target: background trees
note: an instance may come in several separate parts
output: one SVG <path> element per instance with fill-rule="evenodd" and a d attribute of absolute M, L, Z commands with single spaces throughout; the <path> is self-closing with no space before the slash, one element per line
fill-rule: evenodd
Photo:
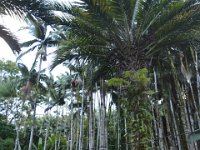
<path fill-rule="evenodd" d="M 199 145 L 197 141 L 199 137 L 198 133 L 200 125 L 199 107 L 200 103 L 199 90 L 199 22 L 199 13 L 200 5 L 196 0 L 181 1 L 125 0 L 83 0 L 70 6 L 59 2 L 49 2 L 33 1 L 25 1 L 12 1 L 12 5 L 20 8 L 21 12 L 31 19 L 36 35 L 34 40 L 25 43 L 26 47 L 33 44 L 29 50 L 36 48 L 43 53 L 36 53 L 43 58 L 47 57 L 45 48 L 50 44 L 58 44 L 54 59 L 51 65 L 51 69 L 62 63 L 69 67 L 69 72 L 57 79 L 41 74 L 40 69 L 28 71 L 23 69 L 28 75 L 25 86 L 29 87 L 29 93 L 35 101 L 53 102 L 46 108 L 46 113 L 50 112 L 57 107 L 56 115 L 52 117 L 36 118 L 32 125 L 35 129 L 35 135 L 34 148 L 57 149 L 99 149 L 103 150 L 110 149 L 170 149 L 174 148 L 181 149 L 198 149 Z M 51 26 L 53 36 L 47 37 L 46 26 Z M 28 123 L 20 126 L 24 128 Z M 22 129 L 19 133 L 26 133 Z M 22 71 L 23 66 L 18 65 Z M 19 97 L 16 93 L 13 97 Z M 37 121 L 41 119 L 44 123 Z M 25 74 L 21 73 L 20 78 Z"/>

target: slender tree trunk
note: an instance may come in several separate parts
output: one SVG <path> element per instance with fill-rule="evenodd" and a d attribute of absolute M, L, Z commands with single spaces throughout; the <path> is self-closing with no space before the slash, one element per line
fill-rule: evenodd
<path fill-rule="evenodd" d="M 54 145 L 54 148 L 55 146 L 54 150 L 57 150 L 57 134 L 54 135 L 56 135 Z"/>
<path fill-rule="evenodd" d="M 14 150 L 21 150 L 21 148 L 19 138 L 20 138 L 19 135 L 20 128 L 15 117 L 14 116 L 15 125 L 16 133 L 16 137 Z M 19 102 L 17 105 L 17 114 L 19 111 L 18 112 L 20 105 L 20 104 Z M 20 114 L 22 114 L 22 110 L 21 108 Z M 23 108 L 23 103 L 22 106 Z M 11 106 L 11 108 L 12 108 L 12 107 Z M 20 120 L 21 122 L 21 119 Z M 7 121 L 7 120 L 6 119 L 6 121 Z"/>
<path fill-rule="evenodd" d="M 93 97 L 92 93 L 93 95 L 92 91 L 93 87 L 92 83 L 93 77 L 93 69 L 92 71 L 93 67 L 91 62 L 90 65 L 90 77 L 89 92 L 89 150 L 94 150 L 94 139 L 95 135 L 94 130 L 94 124 L 95 120 L 94 116 L 95 117 L 94 113 L 93 104 Z"/>
<path fill-rule="evenodd" d="M 58 118 L 60 111 L 59 112 L 60 108 L 59 110 L 58 106 L 57 104 L 56 113 L 56 121 L 55 126 L 56 124 L 56 130 L 54 134 L 55 136 L 55 141 L 54 146 L 55 146 L 54 150 L 57 150 L 57 145 L 58 139 L 57 141 L 58 129 Z"/>
<path fill-rule="evenodd" d="M 84 107 L 84 89 L 85 91 L 84 86 L 84 74 L 83 76 L 83 80 L 82 95 L 81 109 L 80 118 L 80 128 L 79 143 L 79 150 L 82 150 L 83 148 L 83 119 L 84 115 L 83 117 Z"/>
<path fill-rule="evenodd" d="M 66 136 L 68 137 L 67 140 L 67 145 L 66 150 L 69 150 L 70 148 L 70 141 L 69 143 L 70 139 L 70 135 Z"/>
<path fill-rule="evenodd" d="M 101 102 L 98 89 L 97 84 L 98 83 L 95 83 L 96 93 L 96 98 L 98 105 L 98 110 L 99 112 L 97 121 L 96 125 L 97 123 L 97 136 L 96 140 L 97 138 L 96 143 L 96 150 L 100 150 L 99 149 L 100 145 L 99 147 L 100 135 L 100 127 L 101 123 L 100 125 L 101 113 L 101 104 L 100 100 Z"/>
<path fill-rule="evenodd" d="M 58 146 L 58 150 L 60 150 L 61 137 L 61 132 L 59 132 L 59 136 L 58 143 L 57 148 Z"/>
<path fill-rule="evenodd" d="M 32 146 L 34 133 L 35 124 L 36 116 L 36 105 L 37 107 L 36 99 L 34 99 L 34 108 L 32 117 L 32 121 L 31 132 L 29 143 L 29 147 L 28 150 L 32 150 Z"/>
<path fill-rule="evenodd" d="M 72 90 L 71 104 L 70 118 L 70 150 L 73 150 L 73 133 L 74 135 L 73 130 L 74 132 L 73 127 L 74 127 L 73 122 L 74 118 L 73 120 L 73 105 L 74 101 L 73 92 L 75 91 Z"/>
<path fill-rule="evenodd" d="M 15 124 L 16 128 L 15 126 L 16 130 L 16 137 L 15 146 L 14 150 L 21 150 L 21 148 L 19 140 L 19 125 L 18 127 L 17 123 L 15 119 Z"/>
<path fill-rule="evenodd" d="M 169 97 L 169 101 L 170 109 L 171 111 L 174 124 L 175 137 L 176 137 L 177 142 L 177 146 L 179 150 L 181 150 L 181 145 L 180 138 L 178 130 L 177 123 L 175 118 L 174 109 L 172 104 L 171 97 Z"/>
<path fill-rule="evenodd" d="M 75 119 L 76 120 L 76 122 L 74 121 L 74 122 L 77 123 L 74 125 L 74 128 L 76 128 L 76 131 L 74 131 L 74 134 L 76 133 L 76 137 L 74 138 L 74 143 L 76 143 L 75 150 L 78 150 L 79 147 L 79 135 L 80 135 L 80 131 L 79 131 L 80 130 L 80 113 L 77 118 Z M 75 138 L 77 138 L 75 139 Z"/>
<path fill-rule="evenodd" d="M 47 144 L 48 135 L 50 124 L 50 122 L 48 122 L 45 134 L 44 148 L 43 150 L 46 150 Z"/>
<path fill-rule="evenodd" d="M 94 116 L 93 112 L 94 114 L 93 105 L 92 90 L 90 90 L 89 93 L 90 93 L 89 96 L 89 150 L 94 150 L 94 135 L 95 137 L 94 132 Z"/>
<path fill-rule="evenodd" d="M 158 150 L 159 148 L 159 139 L 160 141 L 159 136 L 159 130 L 158 123 L 157 121 L 159 117 L 157 116 L 159 116 L 157 108 L 158 106 L 156 102 L 154 105 L 154 102 L 151 102 L 151 106 L 153 118 L 154 133 L 155 137 L 154 135 L 154 140 L 153 149 Z M 154 73 L 154 84 L 155 92 L 158 93 L 157 78 L 156 72 L 154 67 L 153 71 Z M 157 95 L 156 98 L 158 98 Z"/>
<path fill-rule="evenodd" d="M 34 108 L 33 107 L 34 111 L 33 109 L 32 122 L 31 133 L 29 143 L 29 149 L 27 150 L 32 150 L 32 146 L 34 133 L 35 123 L 36 117 L 36 113 L 37 101 L 35 97 L 34 100 L 33 106 Z M 39 85 L 40 75 L 42 63 L 42 54 L 40 57 L 40 61 L 38 74 L 37 79 L 37 85 L 36 85 L 38 89 Z"/>
<path fill-rule="evenodd" d="M 195 122 L 194 124 L 193 114 L 191 110 L 191 108 L 190 103 L 186 101 L 186 107 L 188 114 L 188 116 L 189 126 L 192 133 L 194 130 Z M 194 146 L 194 150 L 198 150 L 197 145 L 197 144 L 195 141 L 193 145 Z"/>
<path fill-rule="evenodd" d="M 183 111 L 182 117 L 184 117 L 182 120 L 185 118 L 185 122 L 184 125 L 186 137 L 188 137 L 189 133 L 193 132 L 192 131 L 189 120 L 190 115 L 188 114 L 186 102 L 185 100 L 183 101 L 184 105 L 183 103 L 184 109 L 184 113 Z M 196 150 L 196 148 L 195 144 L 191 144 L 190 146 L 189 144 L 189 149 Z"/>
<path fill-rule="evenodd" d="M 198 108 L 200 108 L 200 82 L 199 67 L 198 58 L 197 51 L 196 50 L 192 50 L 191 48 L 191 51 L 193 55 L 193 57 L 196 57 L 192 59 L 194 59 L 195 68 L 196 72 L 196 82 L 197 86 L 198 100 Z M 193 53 L 194 51 L 194 55 Z"/>
<path fill-rule="evenodd" d="M 105 81 L 101 80 L 101 91 L 100 89 L 101 95 L 101 107 L 100 114 L 101 112 L 100 123 L 100 149 L 98 150 L 107 150 L 106 141 L 106 123 L 105 125 L 106 121 L 106 112 L 105 99 L 105 95 L 104 82 Z"/>
<path fill-rule="evenodd" d="M 125 143 L 126 141 L 125 146 L 125 150 L 128 150 L 128 136 L 127 123 L 127 117 L 126 119 L 127 112 L 124 116 L 125 126 L 125 136 L 126 134 L 125 139 Z"/>
<path fill-rule="evenodd" d="M 118 111 L 117 115 L 118 117 L 117 117 L 117 150 L 120 150 L 121 149 L 121 144 L 120 144 L 120 141 L 121 141 L 121 130 L 120 130 L 120 109 L 119 108 L 117 109 Z M 118 106 L 119 107 L 119 106 Z"/>

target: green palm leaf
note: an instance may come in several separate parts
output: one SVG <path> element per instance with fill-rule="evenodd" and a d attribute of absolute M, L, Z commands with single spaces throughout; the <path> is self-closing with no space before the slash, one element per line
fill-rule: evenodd
<path fill-rule="evenodd" d="M 0 37 L 4 39 L 12 50 L 14 52 L 15 52 L 19 53 L 21 50 L 17 39 L 5 26 L 1 25 L 0 26 Z"/>
<path fill-rule="evenodd" d="M 17 65 L 20 71 L 24 77 L 28 77 L 30 73 L 29 72 L 28 68 L 23 64 L 22 63 L 18 63 Z"/>
<path fill-rule="evenodd" d="M 190 144 L 199 140 L 200 140 L 200 129 L 196 130 L 193 132 L 189 134 L 188 139 L 188 143 Z"/>

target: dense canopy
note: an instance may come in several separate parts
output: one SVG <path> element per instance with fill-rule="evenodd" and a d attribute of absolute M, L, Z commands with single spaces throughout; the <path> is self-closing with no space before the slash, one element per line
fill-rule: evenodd
<path fill-rule="evenodd" d="M 6 128 L 0 131 L 0 146 L 4 147 L 8 145 L 16 150 L 27 149 L 57 149 L 61 150 L 65 149 L 114 150 L 119 149 L 132 150 L 161 149 L 198 150 L 200 137 L 200 113 L 199 109 L 200 103 L 199 49 L 200 31 L 200 4 L 198 0 L 79 0 L 70 4 L 65 1 L 19 0 L 2 0 L 0 4 L 0 15 L 7 15 L 25 19 L 28 23 L 28 28 L 34 39 L 18 44 L 17 38 L 4 26 L 0 24 L 0 35 L 8 44 L 13 51 L 20 53 L 17 59 L 17 65 L 5 65 L 9 63 L 2 61 L 0 65 L 1 80 L 0 89 L 0 124 L 5 124 Z M 70 70 L 56 78 L 42 70 L 43 61 L 48 61 L 49 51 L 51 47 L 55 48 L 53 61 L 48 66 L 49 72 L 61 64 Z M 36 56 L 32 57 L 34 63 L 30 69 L 19 61 L 25 55 L 32 51 L 36 51 Z M 41 106 L 46 108 L 41 118 L 37 116 L 37 110 Z M 3 130 L 8 130 L 9 135 L 3 138 L 2 136 Z M 10 132 L 14 126 L 16 128 L 14 137 Z M 20 48 L 26 48 L 26 51 L 21 52 Z"/>

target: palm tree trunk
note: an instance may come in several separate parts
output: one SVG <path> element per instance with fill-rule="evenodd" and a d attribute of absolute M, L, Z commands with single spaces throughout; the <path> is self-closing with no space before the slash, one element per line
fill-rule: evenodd
<path fill-rule="evenodd" d="M 37 107 L 36 99 L 34 99 L 34 109 L 33 107 L 34 111 L 33 109 L 32 121 L 31 132 L 29 143 L 29 147 L 28 150 L 32 150 L 32 146 L 34 133 L 35 124 L 36 116 L 36 105 Z"/>
<path fill-rule="evenodd" d="M 34 106 L 33 110 L 34 109 L 33 111 L 32 120 L 31 135 L 30 134 L 29 148 L 28 150 L 32 150 L 32 146 L 34 133 L 35 123 L 36 117 L 36 113 L 37 101 L 35 97 L 34 99 L 33 108 Z M 40 75 L 42 63 L 42 54 L 40 57 L 40 61 L 38 74 L 37 79 L 37 88 L 39 85 Z"/>
<path fill-rule="evenodd" d="M 119 108 L 117 109 L 118 111 L 117 115 L 118 117 L 117 117 L 117 150 L 120 150 L 121 149 L 121 144 L 120 144 L 120 141 L 121 141 L 121 132 L 120 132 L 120 109 Z M 118 106 L 119 107 L 119 106 Z"/>
<path fill-rule="evenodd" d="M 186 108 L 188 108 L 189 120 L 190 127 L 192 132 L 196 131 L 195 130 L 194 128 L 195 124 L 192 114 L 191 108 L 189 104 L 188 103 L 188 107 Z M 194 150 L 198 150 L 197 144 L 195 141 L 194 143 L 193 147 L 194 145 Z"/>
<path fill-rule="evenodd" d="M 14 150 L 21 150 L 20 142 L 19 141 L 19 126 L 17 124 L 16 119 L 15 121 L 16 134 L 16 138 Z"/>
<path fill-rule="evenodd" d="M 172 104 L 171 97 L 169 97 L 169 101 L 170 109 L 171 112 L 174 125 L 174 129 L 175 133 L 174 132 L 177 142 L 177 146 L 179 150 L 181 150 L 181 145 L 180 138 L 178 130 L 177 123 L 175 118 L 174 109 Z"/>
<path fill-rule="evenodd" d="M 196 104 L 194 93 L 191 83 L 190 81 L 189 84 L 191 92 L 193 105 L 194 105 L 195 113 L 197 119 L 198 127 L 200 127 L 200 122 L 199 111 L 197 110 L 199 110 Z"/>
<path fill-rule="evenodd" d="M 83 75 L 83 80 L 82 95 L 81 109 L 80 120 L 80 128 L 79 143 L 79 150 L 82 150 L 83 146 L 83 118 L 84 104 L 84 89 L 85 91 L 84 86 L 84 77 Z"/>
<path fill-rule="evenodd" d="M 44 146 L 43 150 L 46 150 L 47 144 L 48 133 L 49 131 L 50 126 L 50 122 L 49 121 L 46 129 L 45 137 Z"/>
<path fill-rule="evenodd" d="M 128 136 L 127 123 L 127 117 L 126 119 L 127 112 L 124 116 L 125 126 L 125 143 L 126 141 L 125 146 L 126 147 L 125 150 L 128 150 Z"/>
<path fill-rule="evenodd" d="M 93 95 L 92 91 L 93 87 L 92 83 L 93 77 L 93 69 L 92 71 L 93 67 L 91 62 L 90 65 L 90 71 L 89 69 L 90 73 L 90 77 L 89 92 L 89 142 L 88 140 L 89 144 L 89 150 L 94 150 L 94 137 L 95 139 L 94 126 L 95 118 L 93 106 Z"/>
<path fill-rule="evenodd" d="M 73 107 L 74 99 L 73 95 L 73 91 L 72 89 L 71 103 L 71 107 L 70 110 L 71 108 L 70 115 L 70 150 L 73 150 L 73 136 L 74 132 L 73 127 L 74 127 L 73 122 L 74 118 L 73 117 Z"/>
<path fill-rule="evenodd" d="M 100 122 L 101 116 L 100 110 L 101 112 L 101 106 L 100 102 L 101 104 L 100 100 L 101 102 L 98 89 L 97 84 L 98 83 L 95 83 L 96 93 L 96 98 L 98 105 L 98 110 L 99 112 L 97 121 L 96 125 L 97 123 L 97 132 L 96 145 L 96 149 L 99 150 L 99 146 L 100 136 L 100 124 L 101 126 Z"/>
<path fill-rule="evenodd" d="M 157 107 L 159 106 L 155 103 L 154 105 L 153 102 L 151 102 L 151 106 L 153 118 L 153 121 L 154 131 L 155 129 L 154 134 L 154 139 L 155 143 L 153 145 L 153 149 L 157 150 L 159 147 L 159 128 L 157 123 L 158 115 L 159 117 Z M 156 72 L 154 67 L 153 71 L 154 73 L 154 84 L 155 92 L 158 93 L 157 78 Z"/>
<path fill-rule="evenodd" d="M 56 137 L 55 136 L 54 148 L 55 146 L 54 150 L 57 150 L 57 133 L 55 133 Z"/>
<path fill-rule="evenodd" d="M 191 51 L 194 61 L 196 73 L 196 82 L 197 86 L 198 100 L 198 108 L 200 108 L 200 82 L 199 67 L 198 58 L 197 51 L 196 50 L 192 50 L 191 48 Z"/>
<path fill-rule="evenodd" d="M 19 140 L 19 132 L 20 128 L 15 117 L 14 118 L 15 122 L 16 136 L 15 145 L 14 150 L 21 150 L 21 148 Z M 20 103 L 16 105 L 18 106 L 16 107 L 17 109 L 17 114 L 19 111 L 18 110 L 20 106 Z M 22 114 L 22 110 L 21 108 L 20 114 Z M 23 108 L 23 103 L 22 106 Z M 12 108 L 12 107 L 11 106 L 11 108 Z M 7 120 L 6 119 L 6 121 L 7 121 Z"/>
<path fill-rule="evenodd" d="M 90 90 L 89 93 L 90 93 L 89 96 L 89 150 L 94 150 L 94 135 L 95 137 L 94 132 L 94 116 L 93 112 L 94 114 L 93 105 L 92 90 Z"/>
<path fill-rule="evenodd" d="M 80 115 L 77 115 L 79 116 L 75 119 L 74 123 L 75 122 L 74 128 L 76 128 L 76 131 L 74 131 L 74 135 L 76 132 L 76 137 L 74 139 L 74 143 L 76 143 L 75 148 L 75 150 L 78 150 L 79 148 L 79 140 L 80 130 L 79 132 L 80 128 Z"/>
<path fill-rule="evenodd" d="M 61 132 L 59 132 L 59 137 L 57 146 L 58 148 L 58 150 L 60 150 L 61 137 Z"/>
<path fill-rule="evenodd" d="M 101 83 L 101 88 L 100 93 L 101 91 L 100 95 L 101 93 L 101 104 L 100 108 L 101 106 L 100 115 L 101 113 L 100 117 L 101 115 L 100 120 L 100 149 L 98 150 L 107 150 L 106 139 L 106 112 L 105 99 L 105 95 L 104 82 L 102 78 Z"/>
<path fill-rule="evenodd" d="M 185 130 L 186 138 L 189 134 L 190 133 L 194 131 L 193 129 L 192 131 L 192 128 L 193 124 L 191 127 L 190 123 L 189 119 L 190 121 L 190 116 L 188 111 L 186 101 L 185 100 L 183 101 L 184 105 L 184 113 L 183 117 L 185 117 Z M 196 144 L 195 143 L 190 145 L 189 144 L 189 149 L 196 150 Z"/>

